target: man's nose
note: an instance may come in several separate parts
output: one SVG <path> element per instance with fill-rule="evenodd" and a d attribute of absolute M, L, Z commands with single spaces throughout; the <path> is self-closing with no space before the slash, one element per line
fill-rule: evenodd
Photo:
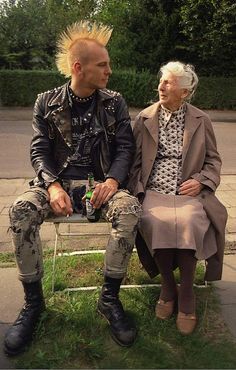
<path fill-rule="evenodd" d="M 105 71 L 105 72 L 107 75 L 111 75 L 112 73 L 112 71 L 110 65 L 108 65 Z"/>

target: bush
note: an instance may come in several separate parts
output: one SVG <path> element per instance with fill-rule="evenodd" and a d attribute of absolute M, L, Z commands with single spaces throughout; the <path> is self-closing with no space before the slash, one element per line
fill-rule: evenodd
<path fill-rule="evenodd" d="M 38 93 L 49 90 L 66 82 L 66 79 L 56 71 L 38 70 L 31 71 L 27 70 L 0 70 L 0 101 L 3 106 L 33 106 Z M 144 107 L 150 104 L 152 100 L 157 100 L 157 95 L 156 91 L 158 83 L 156 76 L 151 74 L 147 71 L 139 72 L 139 73 L 134 70 L 115 70 L 111 76 L 108 87 L 113 90 L 121 91 L 129 106 L 138 107 Z M 201 77 L 197 91 L 192 103 L 203 109 L 236 109 L 236 77 Z"/>
<path fill-rule="evenodd" d="M 113 72 L 110 78 L 109 84 L 109 88 L 118 91 L 123 95 L 129 106 L 138 107 L 144 107 L 150 103 L 155 98 L 157 94 L 155 90 L 158 84 L 157 77 L 152 75 L 146 71 L 137 73 L 135 70 L 118 71 Z"/>
<path fill-rule="evenodd" d="M 201 77 L 199 80 L 199 85 L 197 89 L 196 94 L 193 99 L 192 103 L 202 109 L 236 109 L 236 77 Z"/>
<path fill-rule="evenodd" d="M 46 91 L 62 84 L 66 81 L 57 71 L 37 70 L 0 70 L 0 101 L 3 106 L 32 106 L 36 100 L 37 94 Z"/>

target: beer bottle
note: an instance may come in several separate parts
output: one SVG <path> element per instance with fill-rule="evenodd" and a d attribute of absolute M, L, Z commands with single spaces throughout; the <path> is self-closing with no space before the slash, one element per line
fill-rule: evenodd
<path fill-rule="evenodd" d="M 94 184 L 94 177 L 92 173 L 89 173 L 88 176 L 88 189 L 86 193 L 86 214 L 88 221 L 93 222 L 95 222 L 99 220 L 101 215 L 101 209 L 98 209 L 94 208 L 90 201 L 92 197 L 93 191 L 95 187 Z"/>

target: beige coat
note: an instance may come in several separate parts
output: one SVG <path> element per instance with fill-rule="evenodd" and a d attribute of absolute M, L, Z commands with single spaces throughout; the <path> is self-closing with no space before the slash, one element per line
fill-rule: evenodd
<path fill-rule="evenodd" d="M 193 106 L 187 103 L 187 108 L 185 118 L 185 125 L 183 142 L 182 163 L 182 182 L 192 177 L 205 185 L 198 197 L 204 208 L 210 221 L 215 233 L 217 246 L 217 253 L 207 260 L 205 279 L 209 281 L 221 279 L 224 250 L 225 236 L 225 227 L 227 219 L 227 213 L 225 208 L 215 196 L 215 191 L 220 182 L 221 159 L 217 151 L 216 142 L 211 122 L 207 114 Z M 141 199 L 145 196 L 145 190 L 150 173 L 156 157 L 158 144 L 158 111 L 160 104 L 156 103 L 145 109 L 137 116 L 134 126 L 134 134 L 136 142 L 136 157 L 132 169 L 128 187 L 130 191 Z M 146 245 L 140 234 L 138 233 L 136 244 L 139 254 L 140 259 L 150 276 L 155 276 L 158 272 Z M 216 243 L 212 238 L 212 232 L 204 238 L 205 243 Z"/>

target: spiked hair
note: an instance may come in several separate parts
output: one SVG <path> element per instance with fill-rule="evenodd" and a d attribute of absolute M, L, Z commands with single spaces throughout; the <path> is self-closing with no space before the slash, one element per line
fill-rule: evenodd
<path fill-rule="evenodd" d="M 101 45 L 106 46 L 110 38 L 112 32 L 112 28 L 105 26 L 101 24 L 93 23 L 88 22 L 90 21 L 80 21 L 68 26 L 66 30 L 61 34 L 57 43 L 56 64 L 58 69 L 61 73 L 67 77 L 71 77 L 71 67 L 72 65 L 70 55 L 71 57 L 71 49 L 74 44 L 79 40 L 93 40 Z"/>

